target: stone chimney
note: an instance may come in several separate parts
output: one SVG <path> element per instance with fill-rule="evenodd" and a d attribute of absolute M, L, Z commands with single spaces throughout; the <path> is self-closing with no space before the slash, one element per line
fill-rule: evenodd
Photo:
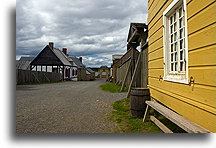
<path fill-rule="evenodd" d="M 62 48 L 62 52 L 66 55 L 68 55 L 67 52 L 67 48 Z"/>
<path fill-rule="evenodd" d="M 81 62 L 82 64 L 82 57 L 79 57 L 79 59 Z"/>
<path fill-rule="evenodd" d="M 54 45 L 54 43 L 53 42 L 49 42 L 49 46 L 53 51 Z"/>

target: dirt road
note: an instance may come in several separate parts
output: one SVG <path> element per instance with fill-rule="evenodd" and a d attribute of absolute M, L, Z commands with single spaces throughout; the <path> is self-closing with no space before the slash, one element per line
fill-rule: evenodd
<path fill-rule="evenodd" d="M 48 84 L 36 85 L 18 85 L 16 92 L 16 132 L 19 133 L 111 133 L 117 128 L 116 124 L 111 121 L 107 119 L 107 115 L 112 111 L 112 103 L 125 97 L 125 93 L 111 93 L 100 90 L 99 85 L 100 85 L 106 82 L 103 80 L 98 80 L 94 81 L 88 81 L 68 82 Z"/>

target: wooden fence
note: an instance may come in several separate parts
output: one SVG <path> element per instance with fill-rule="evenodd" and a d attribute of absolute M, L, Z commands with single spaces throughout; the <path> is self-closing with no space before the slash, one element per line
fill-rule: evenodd
<path fill-rule="evenodd" d="M 62 74 L 60 73 L 49 72 L 35 71 L 25 70 L 17 69 L 16 72 L 16 83 L 19 84 L 27 83 L 32 82 L 50 82 L 61 81 L 62 79 Z"/>

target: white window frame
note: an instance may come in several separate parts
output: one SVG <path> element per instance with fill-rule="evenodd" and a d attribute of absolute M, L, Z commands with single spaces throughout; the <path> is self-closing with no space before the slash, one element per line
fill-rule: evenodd
<path fill-rule="evenodd" d="M 188 38 L 187 21 L 186 4 L 186 0 L 173 0 L 173 2 L 167 7 L 163 13 L 163 31 L 164 55 L 164 80 L 174 82 L 180 83 L 189 84 L 188 79 Z M 169 34 L 170 36 L 169 29 L 169 16 L 171 16 L 176 9 L 180 7 L 181 6 L 182 6 L 184 15 L 185 42 L 185 61 L 187 61 L 183 64 L 185 64 L 185 72 L 178 71 L 174 72 L 170 70 L 170 48 L 170 44 Z"/>

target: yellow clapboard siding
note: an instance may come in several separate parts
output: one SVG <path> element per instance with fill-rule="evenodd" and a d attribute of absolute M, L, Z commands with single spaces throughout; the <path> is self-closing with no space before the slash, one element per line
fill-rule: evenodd
<path fill-rule="evenodd" d="M 191 35 L 189 35 L 188 40 L 189 45 L 187 46 L 189 46 L 189 50 L 195 49 L 198 48 L 205 46 L 212 45 L 210 44 L 215 44 L 216 42 L 215 37 L 216 39 L 216 24 L 214 24 L 212 25 L 207 27 Z"/>
<path fill-rule="evenodd" d="M 154 77 L 159 79 L 160 76 L 162 76 L 163 78 L 164 74 L 164 70 L 162 69 L 149 69 L 148 72 L 148 76 L 150 77 Z"/>
<path fill-rule="evenodd" d="M 216 45 L 211 45 L 213 46 L 210 46 L 199 49 L 193 51 L 189 51 L 189 56 L 188 54 L 189 59 L 188 62 L 189 66 L 194 66 L 201 65 L 199 66 L 210 65 L 216 65 L 215 54 L 216 56 Z"/>
<path fill-rule="evenodd" d="M 215 0 L 194 0 L 190 2 L 187 6 L 187 17 L 190 18 L 194 15 L 199 12 L 207 6 L 210 5 L 210 4 L 215 2 Z"/>
<path fill-rule="evenodd" d="M 190 76 L 191 76 L 195 79 L 195 83 L 206 85 L 215 86 L 216 88 L 216 66 L 211 66 L 207 67 L 208 66 L 204 67 L 195 67 L 189 68 L 189 72 Z"/>
<path fill-rule="evenodd" d="M 169 95 L 164 91 L 155 87 L 150 87 L 150 90 L 151 96 L 168 107 L 177 112 L 177 113 L 190 120 L 211 131 L 212 132 L 216 132 L 215 123 L 216 125 L 216 118 L 215 114 L 213 114 L 202 109 L 196 107 L 192 105 L 180 100 Z"/>
<path fill-rule="evenodd" d="M 159 58 L 161 59 L 158 59 L 151 61 L 148 62 L 148 66 L 152 68 L 163 68 L 163 58 Z"/>
<path fill-rule="evenodd" d="M 163 38 L 161 37 L 160 39 L 155 41 L 155 42 L 150 45 L 149 44 L 148 51 L 149 52 L 151 52 L 159 48 L 163 47 Z"/>
<path fill-rule="evenodd" d="M 151 22 L 153 18 L 159 10 L 160 10 L 164 3 L 166 3 L 167 0 L 161 0 L 157 2 L 152 5 L 148 12 L 149 12 L 148 15 L 150 22 Z"/>
<path fill-rule="evenodd" d="M 166 2 L 165 4 L 160 10 L 157 15 L 152 18 L 152 20 L 149 19 L 151 18 L 148 18 L 148 28 L 151 29 L 155 24 L 158 20 L 158 19 L 162 19 L 163 13 L 164 10 L 169 6 L 172 1 L 168 1 L 170 2 Z"/>
<path fill-rule="evenodd" d="M 161 19 L 159 19 L 154 26 L 153 28 L 152 26 L 152 28 L 148 30 L 148 34 L 150 38 L 154 33 L 156 33 L 157 30 L 163 27 L 163 20 Z"/>
<path fill-rule="evenodd" d="M 162 38 L 163 36 L 163 28 L 160 28 L 159 30 L 150 37 L 149 36 L 149 40 L 148 44 L 151 45 L 154 41 L 155 43 L 155 40 L 159 39 L 157 38 Z"/>
<path fill-rule="evenodd" d="M 216 13 L 215 9 L 216 11 L 215 3 L 211 5 L 207 8 L 199 13 L 195 16 L 190 19 L 189 18 L 188 25 L 188 34 L 190 34 L 200 29 L 206 27 L 204 26 L 208 26 L 208 25 L 213 23 L 216 22 Z"/>
<path fill-rule="evenodd" d="M 174 94 L 178 94 L 178 95 L 186 98 L 191 99 L 197 102 L 199 102 L 203 104 L 205 104 L 214 108 L 216 107 L 216 98 L 215 100 L 216 93 L 216 89 L 215 87 L 201 86 L 203 85 L 194 84 L 191 86 L 185 84 L 169 82 L 164 80 L 165 81 L 159 81 L 159 79 L 154 79 L 149 77 L 149 86 L 156 86 L 161 89 L 163 89 L 167 91 L 171 91 Z"/>
<path fill-rule="evenodd" d="M 163 48 L 159 48 L 159 49 L 155 51 L 148 54 L 149 61 L 150 60 L 155 59 L 163 57 Z"/>
<path fill-rule="evenodd" d="M 149 0 L 148 3 L 148 12 L 150 10 L 152 6 L 155 1 L 156 0 Z"/>

